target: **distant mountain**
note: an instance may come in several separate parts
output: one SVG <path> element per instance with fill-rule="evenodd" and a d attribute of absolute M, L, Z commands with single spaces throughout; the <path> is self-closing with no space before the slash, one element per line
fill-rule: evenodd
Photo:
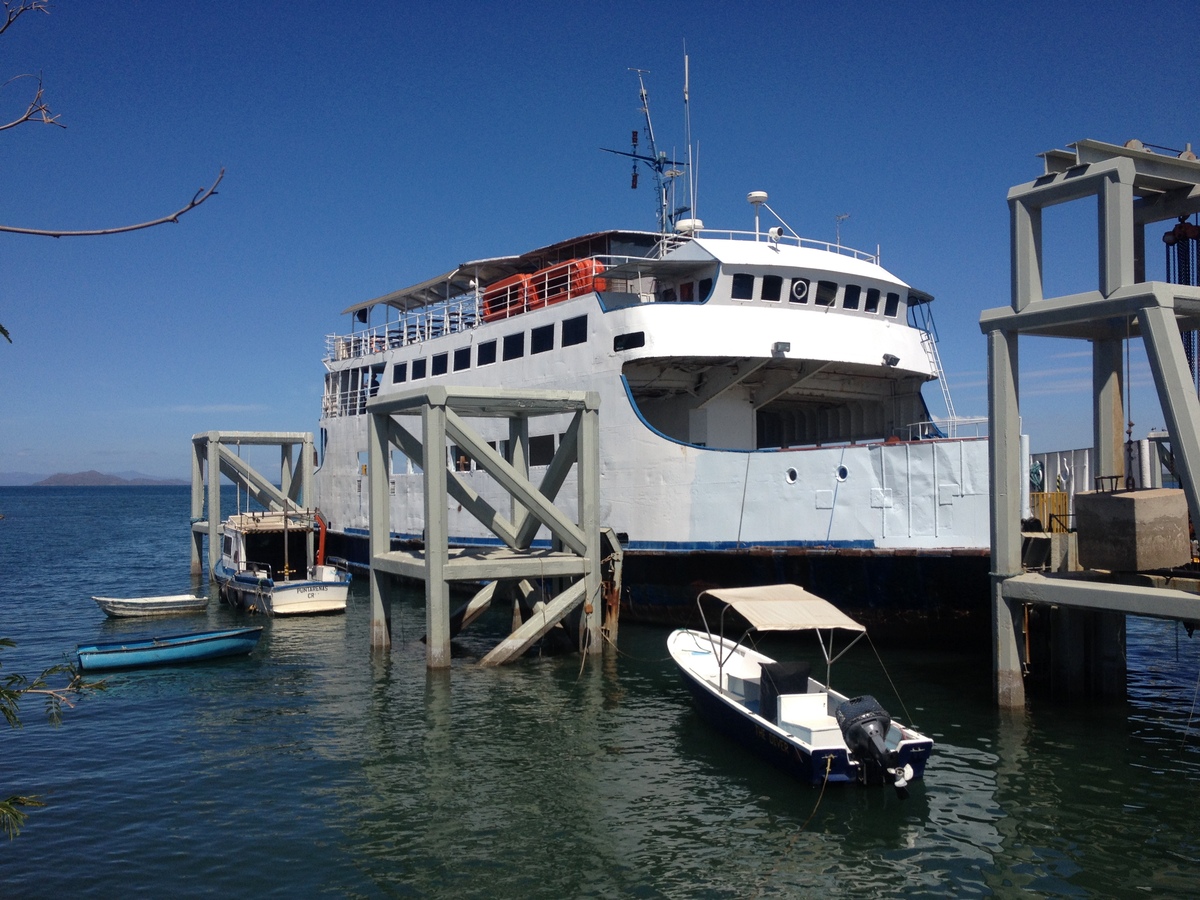
<path fill-rule="evenodd" d="M 99 486 L 188 485 L 188 481 L 180 479 L 157 479 L 135 473 L 126 473 L 129 477 L 101 473 L 92 470 L 73 474 L 59 473 L 35 482 L 33 486 Z"/>

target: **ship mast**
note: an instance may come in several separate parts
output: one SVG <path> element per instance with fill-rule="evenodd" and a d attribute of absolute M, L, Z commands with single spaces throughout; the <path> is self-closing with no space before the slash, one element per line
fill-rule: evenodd
<path fill-rule="evenodd" d="M 673 231 L 676 221 L 684 214 L 690 211 L 690 206 L 685 205 L 672 209 L 674 198 L 674 179 L 684 174 L 689 164 L 670 159 L 665 151 L 658 150 L 643 76 L 649 71 L 640 69 L 629 69 L 637 74 L 639 85 L 640 108 L 645 120 L 645 130 L 649 153 L 639 152 L 639 133 L 635 129 L 632 133 L 632 147 L 630 152 L 601 148 L 609 152 L 629 157 L 633 160 L 631 188 L 636 189 L 638 185 L 638 163 L 647 166 L 654 175 L 658 210 L 657 214 L 660 233 L 666 234 Z M 687 101 L 686 66 L 685 60 L 685 105 Z"/>

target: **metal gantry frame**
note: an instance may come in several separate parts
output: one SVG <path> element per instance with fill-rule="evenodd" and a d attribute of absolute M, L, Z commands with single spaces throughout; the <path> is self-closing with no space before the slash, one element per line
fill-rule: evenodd
<path fill-rule="evenodd" d="M 450 667 L 450 641 L 456 627 L 461 627 L 488 607 L 499 583 L 558 578 L 559 592 L 482 659 L 482 665 L 494 665 L 514 659 L 575 611 L 582 609 L 578 639 L 581 650 L 601 646 L 601 529 L 599 519 L 599 395 L 595 392 L 519 391 L 447 387 L 430 388 L 374 398 L 368 402 L 368 466 L 372 616 L 371 648 L 384 651 L 391 646 L 390 576 L 423 580 L 425 589 L 427 667 L 437 669 Z M 423 472 L 425 536 L 423 549 L 391 549 L 389 462 L 391 447 L 400 448 Z M 530 418 L 566 414 L 573 416 L 539 485 L 530 480 L 528 454 Z M 451 498 L 490 530 L 503 547 L 449 547 L 448 506 Z M 480 495 L 448 459 L 448 441 L 476 463 L 475 479 L 482 473 L 500 485 L 511 498 L 512 516 L 505 516 Z M 479 418 L 508 420 L 509 458 L 504 458 L 469 422 Z M 572 467 L 576 470 L 578 497 L 576 522 L 555 506 L 556 497 Z M 449 590 L 450 582 L 485 584 L 472 600 L 451 619 Z M 543 526 L 551 535 L 551 549 L 533 548 L 534 538 Z M 398 420 L 419 417 L 422 432 L 419 438 Z"/>
<path fill-rule="evenodd" d="M 314 444 L 312 432 L 233 432 L 212 431 L 192 436 L 191 529 L 192 534 L 191 575 L 196 576 L 202 574 L 202 546 L 205 535 L 209 538 L 208 567 L 209 574 L 220 557 L 222 521 L 220 498 L 220 483 L 222 474 L 240 488 L 244 488 L 267 510 L 303 509 L 313 496 Z M 241 446 L 278 446 L 280 450 L 279 487 L 244 461 L 237 452 Z"/>
<path fill-rule="evenodd" d="M 1020 500 L 1027 473 L 1021 472 L 1018 335 L 1038 335 L 1086 340 L 1092 343 L 1094 445 L 1097 473 L 1124 478 L 1122 341 L 1140 336 L 1144 343 L 1193 521 L 1200 522 L 1200 402 L 1186 362 L 1181 332 L 1200 330 L 1200 288 L 1145 280 L 1145 225 L 1200 212 L 1200 164 L 1190 152 L 1175 157 L 1149 151 L 1135 142 L 1124 147 L 1088 140 L 1044 154 L 1045 174 L 1009 191 L 1012 285 L 1011 306 L 983 311 L 979 324 L 988 341 L 990 469 L 991 476 L 993 673 L 997 703 L 1004 708 L 1024 707 L 1019 610 L 1027 602 L 1184 619 L 1200 619 L 1200 598 L 1180 590 L 1132 589 L 1021 573 Z M 1095 197 L 1098 216 L 1098 289 L 1053 299 L 1043 296 L 1042 210 L 1050 206 Z"/>

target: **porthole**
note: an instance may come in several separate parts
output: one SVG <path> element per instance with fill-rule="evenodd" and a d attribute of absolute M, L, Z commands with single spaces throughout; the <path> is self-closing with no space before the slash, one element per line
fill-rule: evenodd
<path fill-rule="evenodd" d="M 788 468 L 785 472 L 785 479 L 788 484 L 795 484 L 798 478 L 798 471 L 794 468 Z"/>
<path fill-rule="evenodd" d="M 848 477 L 848 469 L 843 465 L 839 465 L 834 472 L 838 482 L 844 482 Z"/>

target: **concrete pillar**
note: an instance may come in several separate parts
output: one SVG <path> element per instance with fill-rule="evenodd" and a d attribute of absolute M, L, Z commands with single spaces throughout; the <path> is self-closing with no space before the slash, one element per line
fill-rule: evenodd
<path fill-rule="evenodd" d="M 193 441 L 191 463 L 190 531 L 191 535 L 190 574 L 194 577 L 204 575 L 203 556 L 203 533 L 196 528 L 204 520 L 204 467 L 205 457 L 201 443 Z"/>
<path fill-rule="evenodd" d="M 369 537 L 368 558 L 370 562 L 371 613 L 371 628 L 370 645 L 372 651 L 387 652 L 391 644 L 391 612 L 386 573 L 375 567 L 375 557 L 390 550 L 390 519 L 388 470 L 387 465 L 390 415 L 368 414 L 368 467 Z"/>
<path fill-rule="evenodd" d="M 989 352 L 989 453 L 991 485 L 993 677 L 996 700 L 1001 709 L 1023 708 L 1025 703 L 1021 653 L 1015 616 L 1020 609 L 1003 596 L 1003 582 L 1007 578 L 1021 573 L 1020 503 L 1021 495 L 1020 450 L 1020 425 L 1018 395 L 1018 347 L 1016 334 L 993 329 L 987 336 Z"/>
<path fill-rule="evenodd" d="M 220 498 L 220 437 L 218 432 L 209 432 L 207 446 L 208 510 L 208 536 L 209 540 L 208 569 L 210 574 L 220 556 L 220 530 L 222 520 Z"/>
<path fill-rule="evenodd" d="M 1123 450 L 1125 421 L 1123 409 L 1124 387 L 1123 380 L 1122 339 L 1093 341 L 1093 440 L 1096 476 L 1118 476 L 1118 487 L 1124 489 L 1125 461 Z M 1095 484 L 1086 486 L 1085 490 L 1095 490 Z"/>
<path fill-rule="evenodd" d="M 445 567 L 447 559 L 448 531 L 446 449 L 446 409 L 444 400 L 436 405 L 432 398 L 422 407 L 424 492 L 426 580 L 425 584 L 427 669 L 449 668 L 451 664 L 449 588 L 445 578 Z"/>
<path fill-rule="evenodd" d="M 1011 302 L 1014 312 L 1020 312 L 1031 303 L 1043 300 L 1042 272 L 1042 210 L 1026 200 L 1019 199 L 1010 191 L 1009 202 L 1010 216 L 1011 292 Z"/>
<path fill-rule="evenodd" d="M 599 394 L 588 392 L 585 408 L 580 413 L 580 421 L 577 480 L 579 523 L 584 531 L 587 544 L 585 554 L 590 561 L 590 566 L 585 576 L 586 588 L 584 607 L 587 648 L 598 652 L 601 648 L 601 631 L 603 600 L 601 595 L 602 573 L 601 560 L 603 549 L 601 538 L 598 502 L 600 486 L 599 461 Z"/>

